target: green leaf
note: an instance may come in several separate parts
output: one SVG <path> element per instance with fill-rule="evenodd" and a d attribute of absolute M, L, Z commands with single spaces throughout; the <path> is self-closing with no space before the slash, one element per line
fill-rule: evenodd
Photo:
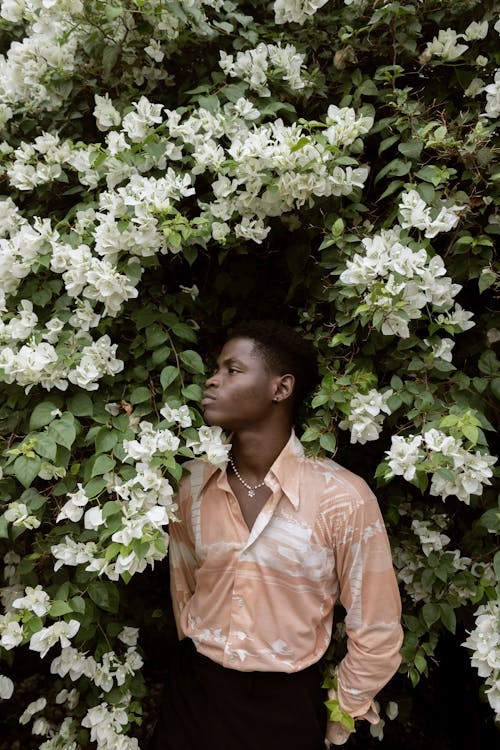
<path fill-rule="evenodd" d="M 50 608 L 49 613 L 51 617 L 59 617 L 69 613 L 73 612 L 73 610 L 69 603 L 61 600 L 57 600 L 52 603 Z"/>
<path fill-rule="evenodd" d="M 3 515 L 0 515 L 0 538 L 8 539 L 9 535 L 8 531 L 9 525 L 7 521 Z"/>
<path fill-rule="evenodd" d="M 500 399 L 500 377 L 497 377 L 492 380 L 490 384 L 491 389 L 493 393 L 497 399 Z"/>
<path fill-rule="evenodd" d="M 480 525 L 493 533 L 500 533 L 500 508 L 491 508 L 486 511 L 482 515 L 479 520 Z"/>
<path fill-rule="evenodd" d="M 120 504 L 116 501 L 107 501 L 102 508 L 102 515 L 105 519 L 111 516 L 121 512 L 121 508 Z"/>
<path fill-rule="evenodd" d="M 95 442 L 96 453 L 106 453 L 112 451 L 118 441 L 119 434 L 115 431 L 111 430 L 107 427 L 102 427 L 96 435 Z"/>
<path fill-rule="evenodd" d="M 143 386 L 134 389 L 130 395 L 129 399 L 130 403 L 135 404 L 143 403 L 151 398 L 151 393 L 150 389 Z"/>
<path fill-rule="evenodd" d="M 146 344 L 148 349 L 155 349 L 160 346 L 168 339 L 168 335 L 166 331 L 160 326 L 156 324 L 152 324 L 146 328 Z"/>
<path fill-rule="evenodd" d="M 411 159 L 418 159 L 422 151 L 423 147 L 423 142 L 415 140 L 405 142 L 398 144 L 398 150 L 405 156 Z"/>
<path fill-rule="evenodd" d="M 160 382 L 163 390 L 167 390 L 168 387 L 175 381 L 179 374 L 178 368 L 171 365 L 167 365 L 169 366 L 164 367 L 160 375 Z"/>
<path fill-rule="evenodd" d="M 175 336 L 183 340 L 195 343 L 196 339 L 196 334 L 191 327 L 184 323 L 175 323 L 171 329 Z"/>
<path fill-rule="evenodd" d="M 198 402 L 201 401 L 202 395 L 202 391 L 201 387 L 196 384 L 191 384 L 188 386 L 186 386 L 181 389 L 181 392 L 185 399 L 194 401 Z"/>
<path fill-rule="evenodd" d="M 487 289 L 494 285 L 496 281 L 496 274 L 488 269 L 488 270 L 482 272 L 480 276 L 478 281 L 478 285 L 480 293 L 482 293 Z"/>
<path fill-rule="evenodd" d="M 471 425 L 464 425 L 462 429 L 463 434 L 473 445 L 477 445 L 478 440 L 479 436 L 479 431 L 478 427 Z"/>
<path fill-rule="evenodd" d="M 120 51 L 120 46 L 117 44 L 112 44 L 106 46 L 103 51 L 102 58 L 102 66 L 104 73 L 109 74 L 114 67 L 118 59 Z"/>
<path fill-rule="evenodd" d="M 57 404 L 52 401 L 44 401 L 35 407 L 31 415 L 29 423 L 29 430 L 36 430 L 50 423 L 56 418 L 52 413 L 59 408 L 59 404 Z"/>
<path fill-rule="evenodd" d="M 108 472 L 112 471 L 116 464 L 116 461 L 106 454 L 98 455 L 94 462 L 92 467 L 91 478 L 102 475 Z"/>
<path fill-rule="evenodd" d="M 446 602 L 443 602 L 438 605 L 441 611 L 441 620 L 447 629 L 453 634 L 455 634 L 456 628 L 456 617 L 454 609 Z"/>
<path fill-rule="evenodd" d="M 290 153 L 293 153 L 297 151 L 302 149 L 304 146 L 309 144 L 310 142 L 310 138 L 303 136 L 290 148 Z"/>
<path fill-rule="evenodd" d="M 72 608 L 72 611 L 81 614 L 85 614 L 85 600 L 80 596 L 78 595 L 71 598 L 70 600 Z"/>
<path fill-rule="evenodd" d="M 101 609 L 113 614 L 117 613 L 119 608 L 120 598 L 118 590 L 115 584 L 102 581 L 92 581 L 88 587 L 88 593 L 93 602 Z"/>
<path fill-rule="evenodd" d="M 379 182 L 383 178 L 387 176 L 402 176 L 407 175 L 411 168 L 411 162 L 405 162 L 399 159 L 394 159 L 384 166 L 378 173 L 375 178 L 375 184 Z"/>
<path fill-rule="evenodd" d="M 440 606 L 436 604 L 431 603 L 427 603 L 423 605 L 422 610 L 421 610 L 424 621 L 428 628 L 429 628 L 436 622 L 440 619 L 441 613 Z"/>
<path fill-rule="evenodd" d="M 493 568 L 495 572 L 497 580 L 500 580 L 500 550 L 495 553 L 495 555 L 493 559 Z"/>
<path fill-rule="evenodd" d="M 106 480 L 100 476 L 96 476 L 85 484 L 84 487 L 86 495 L 90 498 L 93 498 L 99 495 L 105 488 L 107 484 Z"/>
<path fill-rule="evenodd" d="M 76 430 L 73 421 L 73 416 L 67 413 L 56 421 L 52 422 L 49 429 L 49 434 L 54 437 L 56 443 L 70 449 L 76 437 Z"/>
<path fill-rule="evenodd" d="M 420 674 L 424 674 L 426 672 L 427 668 L 427 662 L 423 654 L 418 652 L 415 656 L 414 661 L 415 666 L 417 670 L 418 670 Z"/>
<path fill-rule="evenodd" d="M 204 374 L 205 370 L 204 364 L 202 359 L 198 353 L 193 350 L 187 350 L 180 352 L 179 357 L 182 362 L 187 370 L 192 373 L 199 374 Z"/>
<path fill-rule="evenodd" d="M 353 718 L 347 713 L 342 710 L 338 701 L 339 700 L 326 700 L 325 705 L 329 711 L 328 720 L 334 722 L 340 722 L 350 731 L 354 731 L 355 723 Z"/>
<path fill-rule="evenodd" d="M 13 473 L 20 483 L 26 488 L 30 486 L 32 482 L 38 474 L 42 463 L 39 457 L 30 458 L 24 455 L 20 455 L 15 461 L 13 465 Z"/>
<path fill-rule="evenodd" d="M 34 449 L 39 455 L 52 461 L 54 461 L 56 457 L 57 453 L 57 445 L 55 441 L 46 433 L 38 434 L 34 445 Z"/>
<path fill-rule="evenodd" d="M 320 439 L 320 444 L 323 449 L 331 453 L 335 453 L 337 448 L 337 442 L 336 437 L 334 433 L 328 432 L 330 433 L 325 433 L 321 434 Z"/>
<path fill-rule="evenodd" d="M 494 351 L 490 350 L 486 350 L 481 356 L 478 363 L 479 368 L 482 373 L 488 375 L 495 375 L 499 372 L 500 364 L 498 360 Z"/>
<path fill-rule="evenodd" d="M 70 412 L 76 416 L 93 416 L 93 404 L 92 400 L 88 394 L 82 394 L 77 394 L 68 400 L 67 407 Z"/>

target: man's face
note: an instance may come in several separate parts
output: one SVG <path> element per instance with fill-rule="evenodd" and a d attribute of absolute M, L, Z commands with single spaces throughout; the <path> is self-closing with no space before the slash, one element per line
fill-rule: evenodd
<path fill-rule="evenodd" d="M 269 417 L 273 409 L 273 400 L 280 377 L 271 373 L 264 359 L 257 349 L 253 340 L 246 338 L 232 338 L 225 344 L 218 358 L 216 372 L 206 380 L 206 388 L 202 402 L 206 422 L 210 425 L 218 425 L 229 431 L 236 431 L 253 427 L 262 426 Z"/>

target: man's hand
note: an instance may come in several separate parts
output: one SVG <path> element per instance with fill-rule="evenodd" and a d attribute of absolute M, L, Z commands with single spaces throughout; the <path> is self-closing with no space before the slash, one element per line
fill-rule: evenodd
<path fill-rule="evenodd" d="M 344 744 L 352 733 L 352 731 L 345 727 L 341 722 L 335 721 L 328 721 L 327 723 L 326 738 L 328 742 L 334 745 L 339 745 Z"/>

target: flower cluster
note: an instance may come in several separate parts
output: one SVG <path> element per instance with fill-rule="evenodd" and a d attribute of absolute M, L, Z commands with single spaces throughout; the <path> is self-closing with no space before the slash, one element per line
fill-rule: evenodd
<path fill-rule="evenodd" d="M 453 205 L 449 207 L 442 206 L 436 213 L 436 217 L 432 218 L 431 213 L 431 209 L 420 196 L 416 190 L 410 190 L 401 195 L 401 201 L 399 205 L 399 210 L 402 228 L 409 228 L 413 227 L 422 230 L 426 238 L 432 238 L 441 232 L 448 232 L 456 226 L 459 220 L 459 215 L 466 207 L 462 205 Z"/>
<path fill-rule="evenodd" d="M 242 79 L 247 82 L 251 89 L 261 96 L 270 96 L 271 92 L 267 84 L 269 78 L 275 79 L 279 78 L 286 82 L 292 90 L 299 90 L 305 87 L 307 81 L 302 76 L 304 65 L 304 55 L 298 53 L 293 45 L 268 45 L 261 43 L 256 48 L 237 53 L 236 57 L 227 54 L 223 51 L 220 52 L 220 66 L 226 75 Z"/>
<path fill-rule="evenodd" d="M 396 335 L 406 339 L 410 335 L 409 321 L 419 319 L 425 309 L 431 306 L 437 311 L 436 322 L 463 331 L 475 325 L 470 319 L 472 315 L 453 302 L 461 286 L 453 283 L 451 278 L 445 275 L 446 271 L 442 258 L 438 255 L 430 257 L 425 248 L 415 249 L 409 244 L 403 244 L 400 225 L 388 230 L 382 230 L 380 234 L 361 240 L 365 250 L 364 254 L 355 253 L 352 259 L 347 261 L 346 268 L 340 275 L 340 282 L 345 285 L 354 286 L 364 293 L 363 300 L 356 313 L 362 316 L 369 316 L 384 335 Z"/>
<path fill-rule="evenodd" d="M 118 14 L 107 13 L 105 4 L 96 3 L 87 9 L 83 0 L 4 0 L 1 5 L 0 14 L 5 23 L 25 23 L 25 35 L 21 42 L 13 41 L 6 55 L 0 55 L 0 126 L 12 118 L 17 107 L 22 106 L 31 111 L 56 111 L 64 102 L 64 88 L 57 85 L 58 81 L 69 81 L 76 70 L 83 71 L 95 64 L 89 43 L 98 27 L 103 29 L 111 49 L 115 46 L 122 49 L 128 63 L 122 75 L 132 86 L 170 81 L 169 73 L 157 64 L 171 48 L 172 41 L 176 39 L 185 27 L 202 36 L 209 34 L 204 5 L 218 12 L 223 6 L 222 0 L 180 0 L 177 11 L 156 0 L 145 0 L 132 14 L 126 7 L 118 8 Z M 144 40 L 144 26 L 149 27 L 148 42 Z"/>
<path fill-rule="evenodd" d="M 351 434 L 350 442 L 364 444 L 369 441 L 377 439 L 382 429 L 383 421 L 383 413 L 390 414 L 391 412 L 388 401 L 393 394 L 392 388 L 380 393 L 375 389 L 371 389 L 367 394 L 357 393 L 350 399 L 350 410 L 346 419 L 340 421 L 339 426 L 341 429 L 350 430 Z"/>
<path fill-rule="evenodd" d="M 440 551 L 450 542 L 450 537 L 431 527 L 431 521 L 420 521 L 416 519 L 412 521 L 412 529 L 417 536 L 419 537 L 423 552 L 427 556 L 433 551 Z"/>
<path fill-rule="evenodd" d="M 486 689 L 485 693 L 497 719 L 500 720 L 500 600 L 496 599 L 480 606 L 475 613 L 475 627 L 463 645 L 472 651 L 471 664 L 477 669 L 480 676 L 485 678 Z"/>
<path fill-rule="evenodd" d="M 131 459 L 135 466 L 135 474 L 125 482 L 116 473 L 108 478 L 107 492 L 115 499 L 102 506 L 93 504 L 86 510 L 90 500 L 80 484 L 76 492 L 69 494 L 57 517 L 57 522 L 68 520 L 76 522 L 82 519 L 85 529 L 99 533 L 99 539 L 81 542 L 66 534 L 64 541 L 52 546 L 51 551 L 56 561 L 54 567 L 85 565 L 86 571 L 94 571 L 115 581 L 121 576 L 129 577 L 144 570 L 165 557 L 168 540 L 165 530 L 170 520 L 176 520 L 175 513 L 177 507 L 173 500 L 173 489 L 168 479 L 163 476 L 163 460 L 176 453 L 180 445 L 180 438 L 164 425 L 175 423 L 186 428 L 190 428 L 191 420 L 187 406 L 175 408 L 166 405 L 160 412 L 167 419 L 155 429 L 151 423 L 144 421 L 139 424 L 137 439 L 122 441 L 126 460 Z M 216 465 L 226 459 L 230 446 L 224 443 L 221 428 L 204 426 L 186 433 L 186 447 Z M 111 524 L 114 531 L 110 535 L 107 530 Z M 108 538 L 112 546 L 108 547 Z"/>
<path fill-rule="evenodd" d="M 63 141 L 55 134 L 43 133 L 31 143 L 24 142 L 10 154 L 7 172 L 11 185 L 25 192 L 63 178 L 67 170 L 77 171 L 80 183 L 95 189 L 104 178 L 109 189 L 100 193 L 96 207 L 76 212 L 71 234 L 62 234 L 46 219 L 24 220 L 11 198 L 0 203 L 0 267 L 2 271 L 0 306 L 7 312 L 6 323 L 0 324 L 0 376 L 8 383 L 15 382 L 29 390 L 36 383 L 48 389 L 66 389 L 69 382 L 87 390 L 96 390 L 103 375 L 115 375 L 124 365 L 116 356 L 116 346 L 106 334 L 94 342 L 90 333 L 107 317 L 116 317 L 128 301 L 137 298 L 143 259 L 181 250 L 181 233 L 187 231 L 201 245 L 213 240 L 224 244 L 230 236 L 261 243 L 271 230 L 267 219 L 314 203 L 315 199 L 349 194 L 363 186 L 369 172 L 365 166 L 338 165 L 338 155 L 372 127 L 374 118 L 356 114 L 352 108 L 329 105 L 324 129 L 311 136 L 299 123 L 288 127 L 280 120 L 256 126 L 259 111 L 243 97 L 213 113 L 201 107 L 182 120 L 177 111 L 170 111 L 142 96 L 123 118 L 106 96 L 96 99 L 95 115 L 99 129 L 114 128 L 106 136 L 107 148 Z M 46 268 L 63 283 L 68 304 L 50 318 L 29 299 L 20 299 L 15 310 L 8 309 L 8 301 L 22 292 L 22 283 Z M 304 83 L 298 78 L 303 58 L 288 47 L 261 45 L 274 70 L 296 70 L 288 82 L 296 87 Z M 207 172 L 213 173 L 211 192 L 199 201 L 199 215 L 188 221 L 179 210 L 182 201 L 197 194 L 192 178 Z M 162 132 L 156 151 L 143 149 L 138 158 L 130 160 L 130 149 L 157 131 Z M 190 174 L 170 166 L 185 157 L 188 150 L 193 163 Z M 239 72 L 244 58 L 237 56 L 235 64 L 226 61 L 229 75 Z M 147 175 L 153 170 L 161 170 L 162 177 Z"/>
<path fill-rule="evenodd" d="M 390 450 L 386 451 L 388 470 L 385 477 L 402 476 L 409 482 L 416 480 L 417 474 L 423 472 L 432 474 L 430 495 L 441 497 L 444 501 L 448 496 L 455 496 L 463 502 L 469 504 L 471 495 L 478 495 L 482 493 L 484 485 L 489 485 L 493 473 L 491 467 L 496 461 L 495 457 L 478 451 L 473 452 L 464 447 L 462 441 L 435 428 L 430 428 L 422 435 L 392 436 Z"/>
<path fill-rule="evenodd" d="M 282 24 L 290 22 L 302 24 L 310 17 L 315 14 L 317 10 L 326 4 L 329 0 L 274 0 L 274 4 L 275 20 L 277 24 Z"/>

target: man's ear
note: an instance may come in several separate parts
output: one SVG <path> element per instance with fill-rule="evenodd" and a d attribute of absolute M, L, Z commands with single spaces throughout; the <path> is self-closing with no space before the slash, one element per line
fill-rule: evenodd
<path fill-rule="evenodd" d="M 272 400 L 276 403 L 286 400 L 292 396 L 295 386 L 295 377 L 291 374 L 285 374 L 276 379 L 275 388 L 275 393 Z"/>

